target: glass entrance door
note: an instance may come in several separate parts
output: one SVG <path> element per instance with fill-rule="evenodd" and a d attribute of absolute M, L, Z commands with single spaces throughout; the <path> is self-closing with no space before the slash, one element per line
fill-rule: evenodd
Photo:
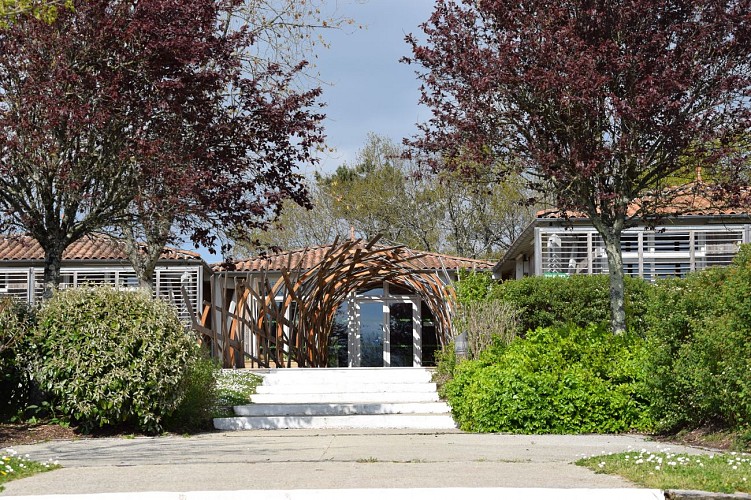
<path fill-rule="evenodd" d="M 389 339 L 388 352 L 384 353 L 388 366 L 397 367 L 405 367 L 413 365 L 414 342 L 415 344 L 414 333 L 413 304 L 401 302 L 399 303 L 391 303 L 389 306 Z"/>
<path fill-rule="evenodd" d="M 358 312 L 359 336 L 357 344 L 358 352 L 356 356 L 358 363 L 352 366 L 371 367 L 407 367 L 420 364 L 420 331 L 419 312 L 416 307 L 419 302 L 403 300 L 364 300 L 358 302 L 357 308 Z"/>

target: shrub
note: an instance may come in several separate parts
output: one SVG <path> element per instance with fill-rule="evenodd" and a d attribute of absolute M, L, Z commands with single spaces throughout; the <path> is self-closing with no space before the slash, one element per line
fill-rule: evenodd
<path fill-rule="evenodd" d="M 654 417 L 663 431 L 674 431 L 684 427 L 696 427 L 707 425 L 729 428 L 744 429 L 750 425 L 751 407 L 751 345 L 748 341 L 748 333 L 751 329 L 751 248 L 744 246 L 730 267 L 710 269 L 689 276 L 683 280 L 672 280 L 658 283 L 648 315 L 650 342 L 647 360 L 648 380 L 652 396 Z"/>
<path fill-rule="evenodd" d="M 490 297 L 509 303 L 521 311 L 520 318 L 519 333 L 523 334 L 527 331 L 559 325 L 571 324 L 581 327 L 610 322 L 609 279 L 608 275 L 574 275 L 567 278 L 549 278 L 537 276 L 506 281 L 491 290 Z M 628 328 L 632 331 L 641 334 L 647 329 L 643 317 L 649 300 L 651 285 L 643 280 L 626 277 L 626 315 Z"/>
<path fill-rule="evenodd" d="M 457 360 L 455 350 L 455 344 L 450 342 L 435 352 L 435 357 L 436 365 L 432 377 L 432 381 L 436 383 L 439 394 L 442 398 L 446 397 L 443 392 L 443 388 L 446 383 L 454 377 L 454 373 L 457 365 Z"/>
<path fill-rule="evenodd" d="M 468 359 L 478 359 L 483 352 L 497 342 L 506 346 L 515 338 L 519 329 L 519 309 L 504 301 L 491 296 L 499 285 L 489 273 L 482 273 L 462 271 L 456 286 L 458 309 L 454 324 L 454 331 L 465 333 L 468 346 Z M 451 342 L 436 354 L 436 371 L 433 378 L 442 393 L 444 384 L 453 378 L 457 362 L 455 344 Z"/>
<path fill-rule="evenodd" d="M 171 306 L 144 293 L 122 292 L 107 287 L 71 289 L 59 292 L 39 310 L 35 339 L 37 346 L 36 374 L 42 388 L 55 396 L 55 402 L 63 413 L 79 423 L 84 432 L 107 425 L 127 424 L 135 426 L 145 432 L 154 433 L 162 431 L 164 418 L 177 409 L 186 389 L 185 379 L 199 352 L 195 340 L 186 333 Z"/>
<path fill-rule="evenodd" d="M 28 339 L 29 330 L 33 327 L 34 317 L 32 309 L 24 302 L 18 301 L 10 297 L 1 297 L 0 302 L 0 392 L 3 396 L 0 402 L 0 418 L 6 419 L 15 415 L 28 406 L 32 387 L 26 364 L 27 356 L 26 350 Z"/>
<path fill-rule="evenodd" d="M 459 270 L 459 278 L 455 285 L 458 302 L 463 305 L 484 301 L 492 294 L 499 284 L 493 279 L 491 274 L 487 272 L 471 272 L 464 270 Z"/>
<path fill-rule="evenodd" d="M 211 429 L 213 425 L 212 421 L 214 409 L 218 398 L 217 387 L 217 379 L 220 367 L 217 361 L 211 358 L 209 353 L 205 349 L 201 349 L 198 355 L 192 359 L 187 367 L 181 390 L 183 397 L 174 413 L 166 418 L 165 426 L 168 430 L 180 432 L 188 432 Z"/>
<path fill-rule="evenodd" d="M 478 360 L 461 363 L 456 369 L 454 379 L 446 384 L 443 391 L 449 402 L 456 421 L 463 430 L 479 432 L 564 433 L 621 432 L 631 430 L 648 430 L 651 426 L 640 366 L 643 342 L 638 336 L 631 334 L 615 336 L 606 328 L 593 326 L 585 328 L 560 326 L 530 331 L 525 338 L 518 338 L 509 345 L 496 344 L 482 354 Z"/>
<path fill-rule="evenodd" d="M 495 342 L 499 342 L 503 344 L 508 344 L 515 338 L 519 322 L 519 313 L 512 305 L 497 299 L 487 299 L 485 300 L 472 302 L 460 305 L 455 329 L 466 334 L 468 347 L 468 355 L 470 359 L 477 359 L 481 353 Z"/>

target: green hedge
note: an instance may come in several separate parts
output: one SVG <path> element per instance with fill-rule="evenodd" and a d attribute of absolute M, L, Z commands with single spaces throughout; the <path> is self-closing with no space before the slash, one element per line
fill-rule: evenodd
<path fill-rule="evenodd" d="M 730 267 L 711 269 L 691 275 L 682 280 L 671 280 L 658 283 L 648 314 L 649 330 L 648 371 L 654 418 L 658 421 L 660 429 L 666 431 L 709 425 L 725 428 L 744 429 L 751 427 L 751 302 L 751 248 L 744 246 Z"/>
<path fill-rule="evenodd" d="M 490 295 L 495 298 L 509 302 L 521 310 L 520 319 L 520 329 L 522 334 L 527 331 L 559 325 L 570 324 L 582 327 L 595 324 L 608 323 L 610 319 L 609 279 L 608 275 L 574 275 L 566 278 L 527 277 L 522 279 L 506 281 L 493 288 Z M 643 317 L 649 301 L 651 285 L 643 280 L 626 277 L 625 283 L 626 293 L 625 299 L 627 326 L 632 332 L 643 333 L 646 329 Z"/>
<path fill-rule="evenodd" d="M 53 396 L 56 407 L 80 426 L 85 433 L 97 427 L 123 424 L 132 425 L 145 432 L 154 433 L 162 431 L 164 419 L 176 410 L 188 390 L 188 380 L 201 355 L 195 339 L 185 331 L 171 306 L 144 293 L 122 292 L 107 287 L 68 289 L 58 293 L 40 308 L 35 338 L 35 372 L 41 387 Z"/>
<path fill-rule="evenodd" d="M 497 345 L 483 353 L 479 360 L 460 363 L 455 370 L 455 377 L 443 386 L 442 393 L 451 406 L 454 417 L 462 430 L 477 432 L 550 433 L 608 433 L 651 429 L 651 423 L 640 363 L 643 341 L 635 335 L 614 336 L 607 328 L 594 326 L 585 328 L 560 326 L 530 331 L 526 337 L 517 339 L 508 346 Z"/>

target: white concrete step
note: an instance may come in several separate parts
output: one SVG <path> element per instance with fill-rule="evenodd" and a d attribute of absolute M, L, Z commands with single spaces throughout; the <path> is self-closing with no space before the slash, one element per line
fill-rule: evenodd
<path fill-rule="evenodd" d="M 419 403 L 413 402 L 409 403 L 360 403 L 338 404 L 256 404 L 237 406 L 233 407 L 236 416 L 324 416 L 357 415 L 402 414 L 448 414 L 451 408 L 445 403 L 441 402 Z"/>
<path fill-rule="evenodd" d="M 256 388 L 258 394 L 300 394 L 331 393 L 333 389 L 337 392 L 352 393 L 356 392 L 363 393 L 385 393 L 408 392 L 434 392 L 438 389 L 435 383 L 367 383 L 357 384 L 346 381 L 346 382 L 334 384 L 312 384 L 308 383 L 298 384 L 289 384 L 261 385 Z"/>
<path fill-rule="evenodd" d="M 215 428 L 219 430 L 290 429 L 454 429 L 456 425 L 450 415 L 389 414 L 386 415 L 358 415 L 336 416 L 283 416 L 215 418 L 214 423 Z"/>
<path fill-rule="evenodd" d="M 291 384 L 295 385 L 304 384 L 310 385 L 340 383 L 355 384 L 404 383 L 430 383 L 432 377 L 431 372 L 424 368 L 327 368 L 323 369 L 299 368 L 270 369 L 257 373 L 264 378 L 264 386 Z"/>
<path fill-rule="evenodd" d="M 256 394 L 251 396 L 251 401 L 256 404 L 309 403 L 393 403 L 416 402 L 438 402 L 439 398 L 436 392 L 426 392 L 370 393 L 342 392 L 318 393 L 276 393 Z"/>
<path fill-rule="evenodd" d="M 214 419 L 215 428 L 222 430 L 259 429 L 325 429 L 329 428 L 350 429 L 451 429 L 456 427 L 447 404 L 440 402 L 429 369 L 413 368 L 271 369 L 256 372 L 263 377 L 263 382 L 251 398 L 252 404 L 235 407 L 235 417 Z"/>

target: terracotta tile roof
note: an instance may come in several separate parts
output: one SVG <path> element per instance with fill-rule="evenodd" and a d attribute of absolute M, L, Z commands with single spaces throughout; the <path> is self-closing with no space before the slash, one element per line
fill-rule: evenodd
<path fill-rule="evenodd" d="M 648 195 L 633 201 L 629 206 L 627 213 L 628 217 L 637 216 L 640 212 L 656 214 L 664 216 L 710 216 L 733 215 L 751 215 L 751 188 L 744 188 L 734 196 L 726 197 L 710 185 L 697 182 L 678 188 L 668 195 L 672 197 L 669 201 L 663 200 L 658 202 L 652 197 Z M 586 214 L 570 211 L 566 212 L 552 208 L 536 212 L 536 217 L 552 219 L 573 218 L 587 218 Z"/>
<path fill-rule="evenodd" d="M 240 261 L 220 263 L 212 266 L 214 271 L 224 271 L 228 270 L 243 272 L 259 271 L 265 269 L 272 271 L 277 271 L 283 268 L 295 269 L 301 264 L 301 269 L 310 269 L 322 261 L 332 245 L 304 248 L 266 256 L 262 256 Z M 411 261 L 421 270 L 460 269 L 490 270 L 495 262 L 446 255 L 437 253 L 417 251 L 406 250 L 420 257 Z M 386 248 L 378 246 L 377 248 Z"/>
<path fill-rule="evenodd" d="M 83 237 L 69 246 L 63 254 L 63 260 L 76 260 L 128 261 L 123 242 L 105 235 L 97 234 Z M 0 237 L 0 261 L 44 261 L 44 253 L 38 242 L 33 237 L 22 235 Z M 193 252 L 166 247 L 159 259 L 172 261 L 193 260 L 201 260 L 200 254 Z"/>

